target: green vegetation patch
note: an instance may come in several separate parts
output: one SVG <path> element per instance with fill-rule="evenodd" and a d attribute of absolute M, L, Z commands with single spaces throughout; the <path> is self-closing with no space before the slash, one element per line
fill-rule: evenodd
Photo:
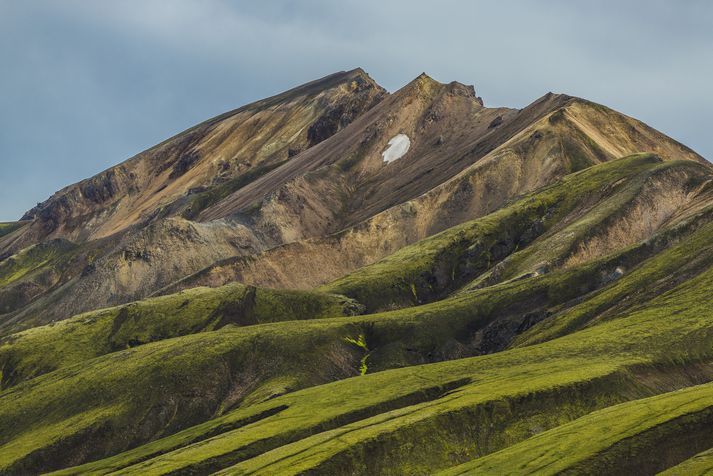
<path fill-rule="evenodd" d="M 359 307 L 350 299 L 340 296 L 311 292 L 270 290 L 241 285 L 236 283 L 217 288 L 196 288 L 175 294 L 82 314 L 72 318 L 11 335 L 0 340 L 0 388 L 4 388 L 36 376 L 108 353 L 178 336 L 214 330 L 229 324 L 240 326 L 291 320 L 314 319 L 350 315 Z"/>
<path fill-rule="evenodd" d="M 359 370 L 359 375 L 365 375 L 368 369 L 367 362 L 369 355 L 369 349 L 367 345 L 366 340 L 363 334 L 359 334 L 358 338 L 345 337 L 344 340 L 349 343 L 361 349 L 364 353 L 364 354 L 360 361 Z"/>
<path fill-rule="evenodd" d="M 494 452 L 611 404 L 659 393 L 692 382 L 684 369 L 678 382 L 672 380 L 675 370 L 694 362 L 709 362 L 713 355 L 713 304 L 704 298 L 713 284 L 713 269 L 685 283 L 625 319 L 619 319 L 542 344 L 479 357 L 385 371 L 301 390 L 243 409 L 119 455 L 65 472 L 122 470 L 122 474 L 162 474 L 178 470 L 205 472 L 223 469 L 234 473 L 293 474 L 312 470 L 329 473 L 348 468 L 375 473 L 388 468 L 400 473 L 427 473 Z M 589 447 L 606 448 L 610 444 L 593 440 L 611 436 L 601 428 L 590 430 Z M 655 383 L 649 375 L 640 375 L 641 368 L 662 368 L 668 376 Z M 257 414 L 269 415 L 236 429 L 228 424 Z M 441 386 L 440 392 L 429 393 L 428 389 Z M 216 435 L 219 428 L 231 428 Z M 311 321 L 314 326 L 325 322 Z"/>
<path fill-rule="evenodd" d="M 576 420 L 535 436 L 508 448 L 441 473 L 445 475 L 564 474 L 653 474 L 688 458 L 709 445 L 713 434 L 713 384 L 704 384 L 653 397 L 620 404 L 594 412 Z"/>
<path fill-rule="evenodd" d="M 0 263 L 0 287 L 2 287 L 19 280 L 30 273 L 46 265 L 63 256 L 68 252 L 74 249 L 75 245 L 65 240 L 58 239 L 45 243 L 38 244 L 24 249 L 8 258 Z"/>

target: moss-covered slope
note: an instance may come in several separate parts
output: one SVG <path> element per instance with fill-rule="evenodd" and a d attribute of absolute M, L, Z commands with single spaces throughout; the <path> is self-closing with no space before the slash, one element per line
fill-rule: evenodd
<path fill-rule="evenodd" d="M 227 325 L 243 326 L 274 322 L 354 315 L 363 311 L 362 306 L 347 297 L 312 292 L 260 289 L 235 283 L 219 288 L 196 288 L 173 295 L 151 299 L 117 307 L 90 312 L 45 326 L 37 327 L 0 339 L 0 388 L 5 388 L 27 379 L 109 353 L 164 339 L 218 329 Z"/>
<path fill-rule="evenodd" d="M 0 345 L 3 389 L 0 393 L 0 468 L 10 473 L 67 469 L 71 473 L 119 471 L 123 474 L 208 473 L 428 474 L 510 449 L 516 452 L 530 441 L 587 421 L 603 421 L 596 411 L 713 380 L 713 307 L 708 297 L 713 285 L 713 224 L 708 200 L 709 168 L 690 162 L 663 162 L 651 155 L 641 155 L 588 168 L 488 216 L 443 232 L 325 288 L 357 299 L 322 293 L 270 291 L 236 284 L 216 289 L 202 288 L 95 312 L 9 336 Z M 658 224 L 622 247 L 590 246 L 584 255 L 581 246 L 652 210 L 662 210 Z M 599 458 L 603 469 L 621 467 L 615 440 L 599 439 L 580 451 L 573 446 L 572 466 Z M 682 190 L 673 212 L 644 197 L 652 190 Z M 672 466 L 711 446 L 701 443 L 661 465 Z M 680 435 L 677 412 L 657 413 L 672 423 L 665 435 Z M 360 300 L 372 308 L 402 307 L 393 311 L 360 315 Z M 529 271 L 534 258 L 548 260 L 546 269 Z M 641 429 L 643 446 L 656 440 Z M 685 414 L 705 414 L 706 405 Z"/>
<path fill-rule="evenodd" d="M 509 473 L 553 475 L 558 474 L 652 474 L 670 467 L 707 448 L 713 438 L 713 384 L 704 384 L 657 396 L 616 405 L 594 412 L 490 455 L 441 473 L 445 475 L 500 475 Z"/>
<path fill-rule="evenodd" d="M 231 473 L 288 474 L 315 472 L 320 474 L 361 473 L 427 474 L 479 456 L 490 454 L 519 442 L 526 447 L 530 436 L 576 419 L 597 409 L 711 380 L 713 372 L 710 366 L 713 330 L 711 302 L 705 298 L 713 282 L 713 272 L 709 270 L 627 316 L 543 344 L 480 357 L 382 372 L 306 389 L 230 412 L 223 416 L 136 449 L 68 472 L 121 470 L 122 474 L 185 471 L 207 472 L 223 469 Z M 663 403 L 658 418 L 676 423 L 667 430 L 670 437 L 685 437 L 689 427 L 678 425 L 678 415 L 704 416 L 710 403 L 710 385 L 653 401 Z M 555 448 L 569 450 L 573 460 L 590 458 L 609 446 L 608 439 L 617 438 L 602 428 L 589 428 L 591 441 L 587 442 L 573 436 L 571 447 L 554 433 Z M 518 473 L 517 459 L 504 459 L 501 471 Z M 631 409 L 652 409 L 648 401 L 633 402 Z M 584 422 L 598 420 L 600 414 L 594 413 Z M 533 442 L 551 438 L 545 432 Z M 636 413 L 623 411 L 630 416 L 629 422 L 635 421 Z M 628 423 L 620 418 L 612 418 L 624 427 Z M 701 449 L 687 448 L 691 456 Z M 676 406 L 677 398 L 689 407 Z M 685 459 L 685 450 L 677 458 Z"/>
<path fill-rule="evenodd" d="M 20 222 L 0 222 L 0 238 L 13 232 L 22 227 L 26 223 Z"/>

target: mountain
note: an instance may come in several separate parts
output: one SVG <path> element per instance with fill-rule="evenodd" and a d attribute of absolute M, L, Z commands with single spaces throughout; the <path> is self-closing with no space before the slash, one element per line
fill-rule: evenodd
<path fill-rule="evenodd" d="M 651 151 L 667 159 L 704 160 L 693 152 L 639 122 L 601 106 L 564 95 L 548 94 L 522 110 L 484 108 L 473 88 L 457 83 L 441 84 L 423 74 L 395 93 L 387 96 L 361 69 L 309 83 L 272 99 L 241 108 L 239 133 L 264 116 L 266 108 L 289 109 L 307 90 L 312 96 L 337 95 L 338 101 L 351 104 L 378 103 L 360 115 L 349 108 L 352 124 L 272 169 L 254 169 L 199 193 L 191 192 L 198 182 L 183 186 L 184 193 L 126 230 L 86 241 L 74 238 L 97 226 L 116 228 L 117 216 L 124 224 L 122 208 L 134 214 L 133 201 L 141 203 L 141 210 L 159 200 L 143 196 L 158 188 L 160 198 L 198 170 L 224 160 L 223 148 L 208 149 L 189 174 L 172 179 L 166 165 L 176 161 L 175 143 L 185 143 L 190 136 L 196 144 L 215 143 L 215 127 L 198 126 L 138 156 L 140 162 L 161 163 L 159 179 L 149 174 L 151 186 L 147 193 L 117 194 L 118 204 L 102 205 L 80 226 L 54 209 L 91 184 L 101 180 L 114 169 L 56 194 L 40 211 L 29 212 L 24 218 L 37 217 L 6 240 L 12 252 L 51 223 L 57 227 L 47 238 L 80 242 L 83 246 L 53 258 L 26 264 L 29 272 L 0 290 L 0 302 L 6 302 L 0 328 L 19 330 L 86 311 L 199 285 L 217 286 L 236 280 L 252 285 L 302 289 L 319 286 L 380 259 L 405 246 L 466 220 L 490 213 L 518 195 L 550 183 L 571 171 L 640 151 Z M 228 136 L 224 141 L 240 152 L 277 141 L 292 122 L 284 121 L 276 133 L 271 127 L 245 144 Z M 385 163 L 381 155 L 390 140 L 403 132 L 412 144 L 403 159 Z M 241 154 L 236 161 L 252 161 Z M 208 174 L 202 182 L 217 180 Z M 69 236 L 58 233 L 73 228 Z M 354 91 L 345 97 L 344 88 Z"/>
<path fill-rule="evenodd" d="M 361 69 L 337 73 L 206 121 L 96 176 L 63 189 L 13 223 L 0 224 L 0 471 L 7 473 L 120 474 L 521 474 L 528 473 L 703 474 L 713 463 L 713 300 L 713 166 L 695 152 L 631 117 L 578 97 L 548 93 L 521 110 L 487 107 L 471 85 L 437 82 L 424 73 L 393 94 L 385 91 Z"/>
<path fill-rule="evenodd" d="M 270 98 L 247 105 L 202 123 L 136 156 L 89 179 L 61 190 L 26 214 L 22 220 L 34 220 L 30 228 L 38 238 L 61 237 L 77 241 L 101 238 L 121 231 L 135 224 L 147 224 L 168 207 L 172 214 L 186 213 L 194 215 L 218 197 L 282 164 L 298 153 L 315 145 L 337 132 L 381 100 L 385 93 L 363 70 L 337 73 Z"/>

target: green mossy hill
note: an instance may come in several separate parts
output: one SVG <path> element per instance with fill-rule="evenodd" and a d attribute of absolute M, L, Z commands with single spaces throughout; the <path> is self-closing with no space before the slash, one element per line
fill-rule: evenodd
<path fill-rule="evenodd" d="M 6 286 L 22 278 L 32 272 L 50 263 L 57 258 L 62 256 L 73 249 L 76 246 L 65 240 L 58 239 L 32 246 L 21 251 L 0 262 L 0 287 Z"/>
<path fill-rule="evenodd" d="M 175 294 L 82 314 L 70 319 L 31 329 L 0 339 L 0 389 L 42 374 L 112 352 L 152 342 L 179 336 L 218 329 L 228 324 L 242 326 L 272 322 L 355 315 L 362 310 L 353 300 L 341 296 L 311 292 L 271 290 L 235 284 L 216 288 L 196 288 Z"/>
<path fill-rule="evenodd" d="M 634 309 L 676 285 L 679 280 L 694 276 L 713 266 L 713 223 L 701 225 L 694 219 L 680 226 L 665 231 L 645 242 L 629 248 L 621 253 L 622 258 L 628 255 L 639 257 L 648 255 L 655 251 L 660 251 L 637 267 L 627 266 L 627 261 L 623 259 L 616 261 L 622 265 L 617 269 L 630 269 L 629 274 L 596 293 L 547 319 L 537 323 L 514 339 L 513 345 L 518 346 L 530 345 L 566 335 L 575 331 L 616 317 L 628 309 Z M 706 210 L 700 217 L 710 221 L 712 211 Z M 657 250 L 663 243 L 674 243 L 666 250 Z M 695 230 L 683 240 L 681 234 L 691 229 Z"/>
<path fill-rule="evenodd" d="M 713 474 L 713 447 L 696 455 L 660 473 L 663 476 L 701 476 Z"/>
<path fill-rule="evenodd" d="M 660 218 L 673 211 L 666 212 L 656 194 L 674 189 L 689 196 L 694 196 L 701 185 L 710 184 L 711 172 L 706 166 L 688 161 L 677 161 L 664 163 L 641 171 L 635 175 L 627 177 L 625 181 L 602 184 L 604 189 L 600 191 L 599 200 L 593 201 L 580 186 L 572 184 L 574 190 L 584 194 L 580 199 L 580 204 L 568 216 L 560 216 L 555 226 L 548 232 L 539 237 L 533 244 L 508 256 L 489 273 L 468 286 L 472 288 L 516 278 L 541 269 L 548 270 L 572 265 L 567 261 L 590 246 L 594 248 L 590 256 L 579 257 L 579 262 L 590 260 L 639 241 L 648 239 L 657 229 L 656 221 L 660 220 L 662 224 L 673 225 L 668 220 L 676 217 Z M 574 177 L 584 176 L 597 170 L 600 166 L 563 178 L 565 184 Z M 607 250 L 605 244 L 597 251 L 596 240 L 615 242 L 607 244 L 613 249 Z M 656 184 L 668 183 L 657 191 Z"/>
<path fill-rule="evenodd" d="M 713 303 L 706 298 L 713 283 L 713 269 L 709 269 L 631 314 L 546 343 L 484 356 L 386 371 L 301 390 L 229 412 L 217 418 L 115 456 L 62 472 L 66 474 L 103 473 L 120 470 L 122 474 L 166 474 L 176 472 L 204 473 L 225 469 L 226 474 L 337 474 L 347 471 L 363 474 L 429 474 L 507 448 L 561 426 L 602 408 L 671 391 L 713 379 L 713 336 Z M 17 435 L 0 452 L 7 468 L 25 469 L 44 460 L 23 457 L 22 453 L 54 441 L 71 438 L 60 430 L 85 431 L 108 420 L 94 405 L 84 409 L 92 420 L 69 418 L 45 423 L 46 430 Z M 709 386 L 656 400 L 633 403 L 631 409 L 651 411 L 660 403 L 674 410 L 677 399 L 684 405 L 675 412 L 693 415 L 696 425 L 711 402 Z M 33 388 L 21 396 L 6 393 L 3 405 L 3 434 L 17 431 L 18 415 L 32 415 L 32 393 L 51 395 L 50 388 L 78 381 L 76 376 L 62 375 L 71 381 Z M 615 436 L 601 429 L 590 428 L 586 447 L 572 446 L 570 458 L 591 461 L 592 448 L 607 448 L 607 439 Z M 662 419 L 675 423 L 666 428 L 666 438 L 685 438 L 689 428 L 672 414 Z M 515 458 L 503 468 L 504 474 L 518 474 Z M 627 453 L 623 446 L 605 455 L 604 461 Z M 166 349 L 152 359 L 168 358 L 178 352 Z M 642 433 L 641 448 L 658 436 Z M 121 399 L 101 402 L 105 406 L 121 406 Z M 555 450 L 564 440 L 554 439 Z M 165 386 L 164 378 L 153 385 Z M 706 400 L 690 399 L 695 394 Z M 572 441 L 582 441 L 572 433 Z M 106 436 L 94 442 L 107 442 Z"/>
<path fill-rule="evenodd" d="M 594 412 L 569 423 L 535 436 L 498 452 L 438 474 L 445 476 L 468 475 L 537 474 L 545 475 L 568 474 L 654 474 L 689 458 L 710 445 L 713 440 L 713 384 L 704 384 L 657 396 L 620 404 Z"/>
<path fill-rule="evenodd" d="M 28 380 L 0 393 L 0 443 L 0 461 L 8 459 L 7 467 L 49 470 L 108 456 L 167 435 L 166 445 L 173 448 L 204 437 L 187 430 L 174 440 L 170 435 L 200 423 L 209 436 L 263 413 L 277 412 L 277 407 L 260 403 L 285 401 L 269 397 L 312 386 L 302 406 L 286 402 L 285 419 L 265 419 L 275 428 L 251 425 L 249 440 L 221 438 L 219 449 L 233 455 L 241 441 L 248 441 L 244 455 L 257 455 L 297 439 L 371 415 L 375 417 L 400 402 L 414 402 L 412 394 L 449 395 L 445 388 L 462 379 L 478 383 L 474 395 L 484 399 L 508 390 L 510 399 L 563 386 L 547 398 L 562 394 L 560 403 L 569 409 L 561 415 L 555 406 L 550 419 L 532 426 L 553 426 L 606 405 L 668 389 L 687 374 L 652 386 L 626 374 L 636 366 L 656 364 L 676 368 L 712 358 L 710 338 L 713 334 L 712 305 L 706 297 L 713 282 L 713 268 L 694 275 L 675 275 L 670 278 L 684 284 L 632 310 L 621 309 L 618 316 L 591 328 L 541 344 L 473 359 L 461 359 L 474 353 L 501 350 L 528 322 L 534 309 L 598 295 L 581 283 L 595 283 L 618 263 L 615 257 L 583 266 L 501 284 L 410 309 L 350 318 L 281 322 L 243 327 L 227 326 L 218 330 L 159 341 L 116 352 Z M 204 444 L 178 459 L 188 466 L 212 460 Z M 361 340 L 368 351 L 367 372 L 360 382 L 320 384 L 360 374 L 365 351 L 349 342 Z M 489 445 L 493 450 L 531 435 L 526 424 L 518 435 Z M 444 455 L 428 453 L 436 462 L 414 461 L 412 466 L 445 467 Z M 681 239 L 680 246 L 703 235 L 712 238 L 713 224 Z M 591 385 L 592 389 L 570 401 L 566 388 Z M 612 393 L 594 397 L 600 384 L 590 383 L 604 377 Z M 394 420 L 392 430 L 409 440 L 409 426 Z M 303 412 L 312 424 L 295 429 L 290 422 Z M 456 451 L 466 459 L 474 457 L 470 440 Z M 449 424 L 439 422 L 439 438 L 453 438 Z M 91 450 L 75 448 L 77 436 L 93 441 Z M 431 367 L 417 364 L 446 359 L 458 359 Z M 84 461 L 66 460 L 64 454 L 83 454 Z M 378 371 L 413 364 L 396 373 Z M 332 400 L 336 414 L 332 414 L 322 405 Z M 226 415 L 212 424 L 202 423 L 218 414 Z M 406 376 L 410 375 L 420 386 L 409 387 Z M 366 435 L 382 427 L 367 425 Z M 694 246 L 688 254 L 690 260 L 699 252 Z M 632 272 L 618 280 L 637 279 Z M 364 392 L 371 392 L 376 400 L 363 398 Z M 303 398 L 295 391 L 284 398 Z M 224 464 L 239 463 L 232 455 Z M 620 377 L 629 382 L 619 389 Z M 273 443 L 254 443 L 265 438 Z"/>
<path fill-rule="evenodd" d="M 701 180 L 710 173 L 704 166 L 691 162 L 663 162 L 653 154 L 642 154 L 603 164 L 568 176 L 555 185 L 531 194 L 485 217 L 461 224 L 403 249 L 372 265 L 363 268 L 319 289 L 353 297 L 366 305 L 371 312 L 426 303 L 441 298 L 505 260 L 508 265 L 498 267 L 496 280 L 489 272 L 490 284 L 507 279 L 537 268 L 538 263 L 548 263 L 548 268 L 557 265 L 580 242 L 603 222 L 626 206 L 652 177 L 674 169 Z"/>

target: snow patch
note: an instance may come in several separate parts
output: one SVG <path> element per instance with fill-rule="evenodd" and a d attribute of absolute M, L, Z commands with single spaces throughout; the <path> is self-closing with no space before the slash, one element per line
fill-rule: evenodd
<path fill-rule="evenodd" d="M 411 142 L 409 138 L 406 134 L 400 133 L 389 140 L 388 146 L 382 154 L 384 162 L 387 163 L 394 161 L 404 156 L 410 148 Z"/>

